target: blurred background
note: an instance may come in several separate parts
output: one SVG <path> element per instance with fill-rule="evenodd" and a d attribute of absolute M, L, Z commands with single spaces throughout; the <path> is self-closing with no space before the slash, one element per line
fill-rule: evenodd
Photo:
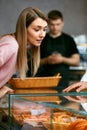
<path fill-rule="evenodd" d="M 0 35 L 4 33 L 12 32 L 15 31 L 15 24 L 18 17 L 18 16 L 23 9 L 29 6 L 33 6 L 37 7 L 43 11 L 44 11 L 45 14 L 49 13 L 47 12 L 53 9 L 57 9 L 61 11 L 63 13 L 64 17 L 65 24 L 64 29 L 64 31 L 72 35 L 76 35 L 85 34 L 87 33 L 87 0 L 56 0 L 0 0 Z"/>

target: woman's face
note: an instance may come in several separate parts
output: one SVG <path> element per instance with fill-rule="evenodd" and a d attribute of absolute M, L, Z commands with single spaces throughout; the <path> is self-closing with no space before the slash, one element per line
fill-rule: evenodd
<path fill-rule="evenodd" d="M 40 46 L 42 41 L 45 36 L 47 27 L 47 22 L 41 18 L 38 18 L 36 19 L 28 26 L 27 31 L 27 41 L 28 43 L 38 47 L 39 46 Z"/>

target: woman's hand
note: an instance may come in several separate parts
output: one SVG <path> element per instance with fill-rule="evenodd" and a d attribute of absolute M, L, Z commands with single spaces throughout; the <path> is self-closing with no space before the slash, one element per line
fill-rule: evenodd
<path fill-rule="evenodd" d="M 71 85 L 70 86 L 63 90 L 63 92 L 69 92 L 75 90 L 77 92 L 79 92 L 83 90 L 87 89 L 87 82 L 77 82 L 79 83 L 75 83 Z"/>
<path fill-rule="evenodd" d="M 13 93 L 15 91 L 10 88 L 6 86 L 4 86 L 0 88 L 0 98 L 1 98 L 7 93 Z"/>
<path fill-rule="evenodd" d="M 87 88 L 87 82 L 77 82 L 79 83 L 75 83 L 71 85 L 62 91 L 65 92 L 69 92 L 75 90 L 73 91 L 79 92 L 83 90 L 86 90 Z M 87 98 L 84 96 L 66 96 L 64 97 L 70 101 L 81 102 L 87 102 Z"/>

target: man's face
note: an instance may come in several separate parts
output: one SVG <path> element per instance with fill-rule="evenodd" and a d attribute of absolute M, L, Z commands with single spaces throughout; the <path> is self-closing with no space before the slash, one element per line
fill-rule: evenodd
<path fill-rule="evenodd" d="M 48 24 L 50 32 L 55 35 L 62 32 L 63 27 L 64 25 L 64 21 L 61 19 L 51 20 L 50 18 L 49 23 L 50 24 Z"/>

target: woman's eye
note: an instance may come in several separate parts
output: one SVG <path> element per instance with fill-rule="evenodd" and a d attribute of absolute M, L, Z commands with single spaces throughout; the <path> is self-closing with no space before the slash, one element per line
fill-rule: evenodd
<path fill-rule="evenodd" d="M 43 29 L 33 29 L 37 32 Z M 45 28 L 42 30 L 46 32 L 47 30 L 47 28 Z"/>
<path fill-rule="evenodd" d="M 42 30 L 47 31 L 47 27 L 46 27 Z"/>
<path fill-rule="evenodd" d="M 36 32 L 40 30 L 38 29 L 34 29 Z"/>
<path fill-rule="evenodd" d="M 47 28 L 46 28 L 42 31 L 47 31 Z"/>

